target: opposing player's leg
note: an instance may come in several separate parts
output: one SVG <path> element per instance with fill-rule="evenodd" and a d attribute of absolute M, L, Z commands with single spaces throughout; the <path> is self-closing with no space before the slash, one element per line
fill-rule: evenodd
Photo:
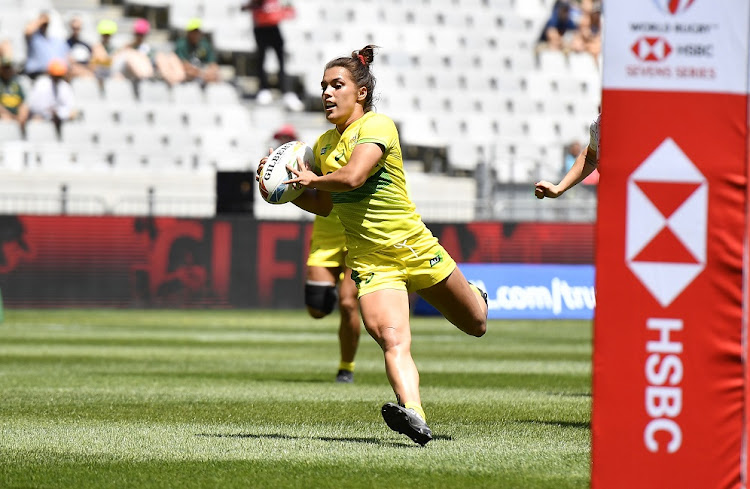
<path fill-rule="evenodd" d="M 336 286 L 340 272 L 340 268 L 334 268 L 318 266 L 308 266 L 306 274 L 305 293 L 305 303 L 309 314 L 315 318 L 323 318 L 332 312 L 338 300 L 338 292 Z"/>
<path fill-rule="evenodd" d="M 469 283 L 457 266 L 452 273 L 445 279 L 434 285 L 417 291 L 418 294 L 434 307 L 449 321 L 467 334 L 479 337 L 485 335 L 487 324 L 487 306 L 486 299 L 483 295 L 484 291 Z"/>
<path fill-rule="evenodd" d="M 346 383 L 353 382 L 354 364 L 355 357 L 358 347 L 361 329 L 359 306 L 357 298 L 357 290 L 356 285 L 351 278 L 351 269 L 345 268 L 343 274 L 343 278 L 339 285 L 339 309 L 340 313 L 339 340 L 341 359 L 336 379 L 337 381 Z"/>

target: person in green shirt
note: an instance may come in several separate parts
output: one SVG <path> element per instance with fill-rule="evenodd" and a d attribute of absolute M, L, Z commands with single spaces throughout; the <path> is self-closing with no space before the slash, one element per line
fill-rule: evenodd
<path fill-rule="evenodd" d="M 3 56 L 0 60 L 0 119 L 7 120 L 13 120 L 18 122 L 22 131 L 25 129 L 25 124 L 29 116 L 29 110 L 28 106 L 25 102 L 26 95 L 15 73 L 14 67 L 11 59 Z"/>
<path fill-rule="evenodd" d="M 221 81 L 215 53 L 211 42 L 204 35 L 201 29 L 203 22 L 199 19 L 195 18 L 188 21 L 186 28 L 186 35 L 175 42 L 175 52 L 182 61 L 186 76 L 186 81 L 199 80 L 202 84 Z"/>

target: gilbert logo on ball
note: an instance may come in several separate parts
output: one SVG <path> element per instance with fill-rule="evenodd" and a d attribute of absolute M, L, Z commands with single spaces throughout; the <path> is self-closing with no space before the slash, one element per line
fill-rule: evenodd
<path fill-rule="evenodd" d="M 312 149 L 303 142 L 297 141 L 291 141 L 280 146 L 269 155 L 259 177 L 259 190 L 263 199 L 272 204 L 281 204 L 293 200 L 303 192 L 304 188 L 298 185 L 283 183 L 295 177 L 294 173 L 287 168 L 301 169 L 298 159 L 302 158 L 303 166 L 311 167 L 313 163 Z"/>

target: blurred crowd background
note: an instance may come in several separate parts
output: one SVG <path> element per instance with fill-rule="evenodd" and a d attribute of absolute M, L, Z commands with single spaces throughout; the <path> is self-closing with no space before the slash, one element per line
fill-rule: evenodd
<path fill-rule="evenodd" d="M 425 220 L 451 222 L 482 220 L 525 221 L 590 221 L 595 218 L 596 174 L 552 207 L 533 198 L 533 183 L 541 178 L 553 180 L 563 175 L 588 137 L 588 125 L 600 112 L 601 3 L 597 1 L 513 0 L 298 0 L 293 2 L 218 0 L 0 0 L 0 213 L 35 214 L 212 216 L 223 212 L 246 213 L 260 219 L 311 219 L 293 206 L 271 206 L 257 198 L 253 176 L 257 162 L 282 136 L 312 142 L 329 127 L 321 113 L 320 80 L 325 62 L 372 43 L 381 46 L 373 68 L 377 77 L 376 110 L 392 117 L 398 125 L 413 198 Z"/>

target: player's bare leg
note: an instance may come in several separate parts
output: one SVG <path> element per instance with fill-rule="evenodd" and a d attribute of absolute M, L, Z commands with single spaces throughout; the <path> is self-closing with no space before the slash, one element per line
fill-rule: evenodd
<path fill-rule="evenodd" d="M 407 291 L 385 289 L 363 295 L 360 299 L 361 312 L 367 331 L 377 342 L 383 351 L 387 376 L 399 404 L 388 403 L 382 407 L 383 417 L 390 428 L 406 435 L 416 442 L 423 445 L 432 439 L 431 431 L 426 425 L 419 392 L 419 375 L 411 354 L 411 334 L 409 322 L 409 304 Z"/>
<path fill-rule="evenodd" d="M 359 303 L 357 299 L 357 290 L 356 285 L 351 278 L 351 270 L 347 268 L 344 272 L 344 277 L 339 286 L 339 300 L 340 322 L 338 333 L 341 357 L 341 361 L 339 371 L 337 375 L 337 381 L 342 382 L 353 382 L 354 360 L 358 347 L 361 329 L 360 315 L 359 310 Z"/>
<path fill-rule="evenodd" d="M 434 307 L 449 321 L 467 334 L 479 337 L 485 334 L 487 326 L 487 304 L 474 287 L 468 283 L 460 269 L 456 268 L 448 278 L 433 286 L 417 291 L 419 295 Z"/>
<path fill-rule="evenodd" d="M 367 331 L 376 341 L 383 351 L 387 376 L 395 394 L 404 402 L 411 401 L 420 403 L 419 388 L 419 375 L 411 355 L 411 335 L 409 321 L 409 306 L 408 295 L 405 291 L 390 289 L 385 289 L 366 294 L 360 297 L 361 312 Z"/>

